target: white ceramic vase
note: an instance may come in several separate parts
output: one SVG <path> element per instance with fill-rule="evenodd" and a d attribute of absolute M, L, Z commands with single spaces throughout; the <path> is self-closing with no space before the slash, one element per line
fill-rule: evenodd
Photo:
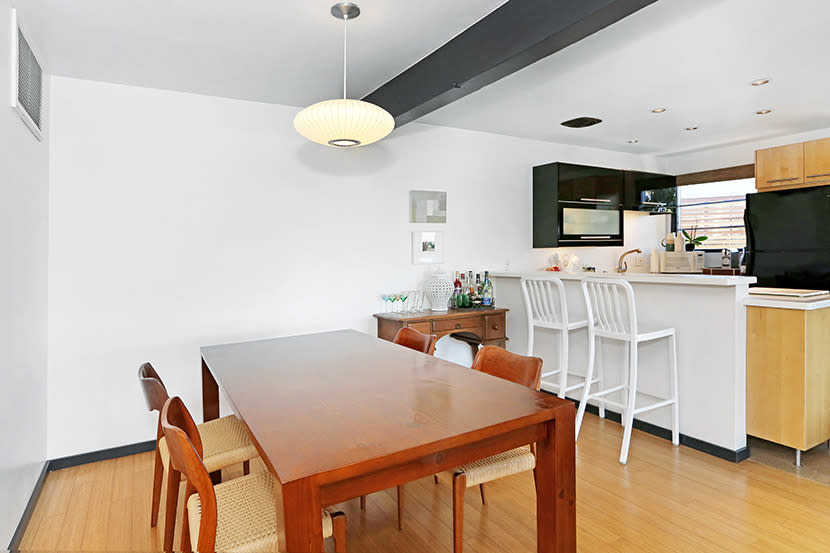
<path fill-rule="evenodd" d="M 444 273 L 437 273 L 427 280 L 424 285 L 425 292 L 430 302 L 432 311 L 447 311 L 449 302 L 454 291 L 454 286 L 448 275 Z"/>

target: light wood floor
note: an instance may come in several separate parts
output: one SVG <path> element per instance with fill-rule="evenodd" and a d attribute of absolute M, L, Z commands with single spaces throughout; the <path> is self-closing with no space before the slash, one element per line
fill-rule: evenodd
<path fill-rule="evenodd" d="M 577 449 L 577 501 L 578 547 L 580 552 L 694 553 L 745 552 L 781 553 L 830 552 L 830 487 L 750 460 L 736 465 L 683 447 L 673 448 L 669 442 L 634 430 L 629 465 L 621 466 L 617 461 L 621 432 L 620 425 L 587 414 Z M 50 474 L 22 544 L 23 551 L 160 551 L 160 531 L 149 527 L 152 457 L 149 453 L 57 471 Z M 356 500 L 338 506 L 347 514 L 349 553 L 449 553 L 451 549 L 451 496 L 448 484 L 435 485 L 430 477 L 407 485 L 406 530 L 397 531 L 394 490 L 369 495 L 367 510 L 362 513 Z M 532 476 L 528 472 L 488 484 L 488 506 L 482 506 L 476 489 L 468 490 L 465 509 L 465 553 L 535 552 L 535 520 Z"/>

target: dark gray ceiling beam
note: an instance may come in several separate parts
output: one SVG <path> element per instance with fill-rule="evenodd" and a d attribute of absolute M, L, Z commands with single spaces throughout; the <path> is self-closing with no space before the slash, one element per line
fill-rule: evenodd
<path fill-rule="evenodd" d="M 408 69 L 362 99 L 382 107 L 392 114 L 398 127 L 425 115 L 569 46 L 656 1 L 652 0 L 510 0 L 478 22 Z"/>

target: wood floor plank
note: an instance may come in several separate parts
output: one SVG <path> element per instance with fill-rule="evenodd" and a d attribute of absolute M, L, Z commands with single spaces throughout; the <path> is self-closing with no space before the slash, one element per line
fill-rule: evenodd
<path fill-rule="evenodd" d="M 637 431 L 633 433 L 630 462 L 623 467 L 617 461 L 622 432 L 619 424 L 586 415 L 577 449 L 577 536 L 580 553 L 782 553 L 830 551 L 827 545 L 830 525 L 830 487 L 750 460 L 736 465 Z M 151 452 L 50 474 L 23 541 L 27 549 L 42 551 L 161 551 L 161 527 L 152 530 L 149 525 L 153 456 Z M 397 531 L 395 489 L 370 494 L 365 512 L 355 499 L 334 507 L 346 512 L 349 553 L 452 553 L 452 501 L 450 484 L 426 478 L 408 484 L 404 531 Z M 535 492 L 531 475 L 519 474 L 488 484 L 488 505 L 482 505 L 477 490 L 470 488 L 465 497 L 465 553 L 532 553 L 535 549 Z M 241 475 L 241 466 L 223 471 L 225 480 Z M 333 551 L 331 540 L 326 540 L 326 551 Z M 261 463 L 254 462 L 251 470 L 261 469 Z M 179 522 L 174 543 L 179 543 Z"/>

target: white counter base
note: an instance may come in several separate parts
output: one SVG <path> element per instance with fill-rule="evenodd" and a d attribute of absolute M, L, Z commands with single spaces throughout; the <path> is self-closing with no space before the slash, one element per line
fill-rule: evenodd
<path fill-rule="evenodd" d="M 746 318 L 744 302 L 748 295 L 748 285 L 755 282 L 755 277 L 729 276 L 627 274 L 626 278 L 634 287 L 639 321 L 650 326 L 674 327 L 677 333 L 680 423 L 680 433 L 693 441 L 711 445 L 718 456 L 743 458 L 746 445 L 745 420 Z M 588 276 L 621 276 L 612 274 L 580 273 L 575 274 L 538 271 L 529 273 L 494 273 L 497 305 L 511 309 L 507 314 L 508 350 L 527 355 L 527 322 L 519 284 L 521 276 L 560 278 L 565 282 L 570 317 L 576 320 L 587 316 L 579 281 Z M 659 395 L 667 393 L 669 383 L 665 368 L 669 353 L 665 341 L 640 344 L 640 387 L 649 394 Z M 587 330 L 571 332 L 569 373 L 583 374 L 587 361 Z M 556 366 L 558 356 L 554 331 L 536 329 L 534 354 L 542 358 L 546 365 Z M 620 374 L 623 352 L 621 344 L 606 342 L 604 353 L 607 379 Z M 665 429 L 670 428 L 670 408 L 642 414 L 642 422 Z M 631 455 L 636 458 L 636 450 L 632 448 Z"/>

